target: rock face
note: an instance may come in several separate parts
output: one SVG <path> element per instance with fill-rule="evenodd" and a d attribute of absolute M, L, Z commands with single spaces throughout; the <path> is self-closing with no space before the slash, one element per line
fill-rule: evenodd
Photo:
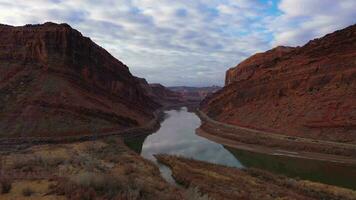
<path fill-rule="evenodd" d="M 216 120 L 236 125 L 288 135 L 344 142 L 356 143 L 356 25 L 354 25 L 327 35 L 322 38 L 313 40 L 302 47 L 278 47 L 266 52 L 254 55 L 233 68 L 229 69 L 226 74 L 226 84 L 224 88 L 202 102 L 201 109 Z"/>
<path fill-rule="evenodd" d="M 46 23 L 42 25 L 28 25 L 20 27 L 16 27 L 5 25 L 0 25 L 0 137 L 54 136 L 59 136 L 98 133 L 141 125 L 153 118 L 153 110 L 159 106 L 148 97 L 136 78 L 130 74 L 128 67 L 112 56 L 102 48 L 86 37 L 66 24 Z"/>
<path fill-rule="evenodd" d="M 201 102 L 204 98 L 221 89 L 222 88 L 218 86 L 204 87 L 193 87 L 181 86 L 177 86 L 175 87 L 169 87 L 169 89 L 180 94 L 181 95 L 183 100 L 187 102 Z"/>
<path fill-rule="evenodd" d="M 146 95 L 162 106 L 183 105 L 198 105 L 206 96 L 210 95 L 220 89 L 221 87 L 216 86 L 208 87 L 192 87 L 182 86 L 170 87 L 166 87 L 158 83 L 153 83 L 149 84 L 144 78 L 137 78 L 142 88 L 146 91 Z"/>
<path fill-rule="evenodd" d="M 184 103 L 184 101 L 182 97 L 179 93 L 173 91 L 158 83 L 154 83 L 150 84 L 143 78 L 138 78 L 140 84 L 143 89 L 144 87 L 144 89 L 146 93 L 145 94 L 155 101 L 158 104 L 162 106 L 167 106 L 175 104 Z"/>

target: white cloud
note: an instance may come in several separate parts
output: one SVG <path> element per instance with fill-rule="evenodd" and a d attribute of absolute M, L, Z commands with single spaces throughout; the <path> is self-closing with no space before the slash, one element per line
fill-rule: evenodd
<path fill-rule="evenodd" d="M 128 65 L 131 71 L 136 75 L 148 78 L 151 82 L 162 82 L 167 85 L 183 84 L 194 85 L 223 84 L 225 70 L 250 54 L 268 48 L 268 43 L 264 37 L 256 35 L 240 35 L 239 31 L 249 33 L 253 27 L 252 21 L 257 15 L 257 11 L 262 10 L 262 4 L 245 0 L 210 0 L 206 1 L 201 0 L 191 1 L 150 0 L 90 1 L 81 0 L 71 1 L 39 1 L 31 0 L 23 1 L 15 0 L 10 3 L 0 0 L 0 22 L 16 25 L 21 25 L 29 23 L 42 23 L 46 21 L 66 22 L 78 29 L 85 35 L 90 37 L 100 45 L 107 49 L 116 57 Z M 218 9 L 218 7 L 232 8 L 228 14 Z"/>
<path fill-rule="evenodd" d="M 77 0 L 73 1 L 59 0 L 0 0 L 0 22 L 15 25 L 23 25 L 29 23 L 42 23 L 47 21 L 66 22 L 92 39 L 130 67 L 130 71 L 139 76 L 146 78 L 151 82 L 160 82 L 166 85 L 200 85 L 223 84 L 226 69 L 235 65 L 243 59 L 254 53 L 269 49 L 275 44 L 298 45 L 316 37 L 354 23 L 356 18 L 354 10 L 356 6 L 354 0 L 333 1 L 329 0 L 283 0 L 279 2 L 280 15 L 271 9 L 276 6 L 277 1 L 241 0 L 183 0 L 179 1 L 163 0 Z"/>
<path fill-rule="evenodd" d="M 302 45 L 311 39 L 324 36 L 326 34 L 345 27 L 356 22 L 356 0 L 342 0 L 338 1 L 332 0 L 282 0 L 278 6 L 282 14 L 274 19 L 270 24 L 270 28 L 274 35 L 273 45 L 290 45 L 294 46 L 298 45 Z"/>

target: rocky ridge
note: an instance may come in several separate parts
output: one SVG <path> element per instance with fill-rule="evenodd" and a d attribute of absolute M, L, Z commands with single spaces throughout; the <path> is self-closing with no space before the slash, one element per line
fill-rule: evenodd
<path fill-rule="evenodd" d="M 89 38 L 85 37 L 78 31 L 65 24 L 57 24 L 51 22 L 39 25 L 29 25 L 16 27 L 0 24 L 0 137 L 59 136 L 96 133 L 100 134 L 107 131 L 118 130 L 141 125 L 153 118 L 153 112 L 159 105 L 148 97 L 136 78 L 131 74 L 127 66 L 115 58 Z"/>
<path fill-rule="evenodd" d="M 245 60 L 235 67 L 228 70 L 226 74 L 226 84 L 224 88 L 202 102 L 201 109 L 211 117 L 219 121 L 235 125 L 287 135 L 342 142 L 356 143 L 356 38 L 356 24 L 325 36 L 319 39 L 312 40 L 302 47 L 278 47 L 266 52 L 257 54 Z"/>

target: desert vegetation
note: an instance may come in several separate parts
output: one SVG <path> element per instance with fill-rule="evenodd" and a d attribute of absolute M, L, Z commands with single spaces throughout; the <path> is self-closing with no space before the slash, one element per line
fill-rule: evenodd
<path fill-rule="evenodd" d="M 1 192 L 0 199 L 25 199 L 29 198 L 40 199 L 125 199 L 131 200 L 142 199 L 185 199 L 184 195 L 189 194 L 168 184 L 160 175 L 158 168 L 152 163 L 144 159 L 126 147 L 119 138 L 108 138 L 101 140 L 67 144 L 47 145 L 40 145 L 13 151 L 1 152 L 2 163 L 1 168 Z"/>
<path fill-rule="evenodd" d="M 256 169 L 246 169 L 242 170 L 235 168 L 227 167 L 181 157 L 165 155 L 156 155 L 157 159 L 162 163 L 169 166 L 172 170 L 173 176 L 176 181 L 186 187 L 196 188 L 204 194 L 209 195 L 210 198 L 219 199 L 305 199 L 348 199 L 352 200 L 356 199 L 356 192 L 351 190 L 309 181 L 297 180 L 277 175 L 264 171 Z"/>

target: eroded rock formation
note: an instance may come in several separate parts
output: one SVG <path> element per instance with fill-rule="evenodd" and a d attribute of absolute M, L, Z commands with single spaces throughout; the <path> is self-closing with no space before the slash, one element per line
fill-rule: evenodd
<path fill-rule="evenodd" d="M 153 83 L 149 84 L 144 78 L 138 78 L 140 84 L 143 89 L 144 87 L 144 89 L 146 93 L 144 93 L 160 105 L 163 106 L 167 106 L 177 104 L 185 103 L 184 99 L 182 97 L 179 93 L 173 91 L 162 85 L 158 83 Z"/>
<path fill-rule="evenodd" d="M 135 77 L 131 75 L 127 66 L 115 58 L 102 48 L 76 30 L 65 24 L 46 23 L 42 25 L 29 25 L 18 27 L 0 25 L 0 137 L 54 136 L 100 133 L 141 125 L 153 118 L 152 111 L 159 106 L 147 96 Z"/>
<path fill-rule="evenodd" d="M 211 117 L 219 121 L 260 130 L 289 135 L 335 141 L 339 141 L 356 143 L 356 25 L 354 25 L 327 35 L 322 38 L 313 40 L 301 47 L 278 47 L 264 53 L 257 54 L 245 60 L 235 67 L 228 70 L 226 74 L 226 84 L 224 88 L 202 102 L 201 109 Z"/>

